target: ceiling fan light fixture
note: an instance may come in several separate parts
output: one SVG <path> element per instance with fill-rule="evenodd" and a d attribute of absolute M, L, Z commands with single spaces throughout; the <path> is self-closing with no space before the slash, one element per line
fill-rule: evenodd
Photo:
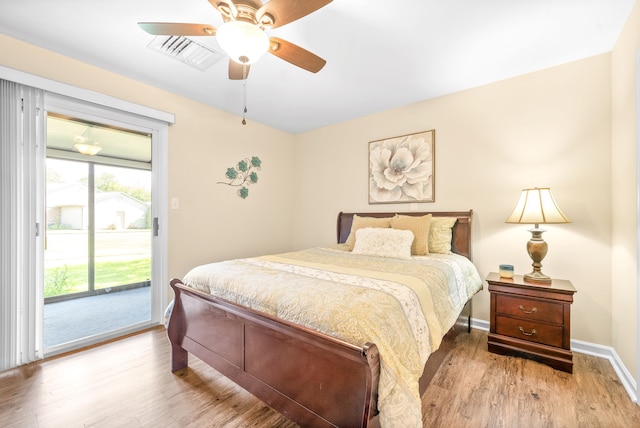
<path fill-rule="evenodd" d="M 97 142 L 93 143 L 89 143 L 85 137 L 81 136 L 76 136 L 74 140 L 75 143 L 73 147 L 81 154 L 93 156 L 100 152 L 103 148 Z"/>
<path fill-rule="evenodd" d="M 221 48 L 234 61 L 241 64 L 253 64 L 263 56 L 269 49 L 269 39 L 265 32 L 256 25 L 243 21 L 230 21 L 225 23 L 217 30 L 216 35 L 217 41 Z"/>
<path fill-rule="evenodd" d="M 77 143 L 73 146 L 79 153 L 92 156 L 96 155 L 96 154 L 102 150 L 102 147 L 96 143 L 94 144 L 81 143 Z"/>

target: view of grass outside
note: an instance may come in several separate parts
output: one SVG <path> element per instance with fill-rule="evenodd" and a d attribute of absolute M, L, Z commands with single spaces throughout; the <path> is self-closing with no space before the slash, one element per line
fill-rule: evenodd
<path fill-rule="evenodd" d="M 147 281 L 151 279 L 151 231 L 146 229 L 139 230 L 105 231 L 96 232 L 95 289 L 102 289 Z M 88 291 L 87 231 L 56 230 L 47 232 L 47 243 L 45 269 L 45 283 L 44 298 Z"/>
<path fill-rule="evenodd" d="M 145 281 L 150 279 L 151 267 L 151 258 L 121 261 L 96 263 L 96 282 L 99 288 L 106 288 Z M 45 269 L 45 275 L 46 281 L 44 293 L 44 298 L 87 291 L 87 265 L 74 265 L 70 266 L 66 265 Z"/>

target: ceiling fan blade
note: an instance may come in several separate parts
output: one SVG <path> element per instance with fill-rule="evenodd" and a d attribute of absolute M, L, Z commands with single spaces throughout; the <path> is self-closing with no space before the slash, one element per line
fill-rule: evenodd
<path fill-rule="evenodd" d="M 261 7 L 256 13 L 256 20 L 260 23 L 265 15 L 269 15 L 273 21 L 271 28 L 276 28 L 284 25 L 299 19 L 323 7 L 333 0 L 270 0 Z"/>
<path fill-rule="evenodd" d="M 229 0 L 209 0 L 209 2 L 222 16 L 225 22 L 235 19 L 238 15 L 238 11 L 233 1 Z"/>
<path fill-rule="evenodd" d="M 204 24 L 174 23 L 144 22 L 139 22 L 138 25 L 146 32 L 153 35 L 166 35 L 189 36 L 214 36 L 216 33 L 216 28 L 210 25 Z"/>
<path fill-rule="evenodd" d="M 274 55 L 294 65 L 311 72 L 316 73 L 322 69 L 326 63 L 326 61 L 318 56 L 288 41 L 275 37 L 271 37 L 269 52 Z"/>
<path fill-rule="evenodd" d="M 247 78 L 250 70 L 250 65 L 246 64 L 247 65 L 240 64 L 230 59 L 229 62 L 229 79 L 234 80 L 243 80 Z"/>

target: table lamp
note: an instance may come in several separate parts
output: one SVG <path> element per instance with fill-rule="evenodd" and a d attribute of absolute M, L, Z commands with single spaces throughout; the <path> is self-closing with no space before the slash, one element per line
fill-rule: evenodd
<path fill-rule="evenodd" d="M 511 215 L 507 218 L 506 223 L 525 224 L 535 224 L 534 228 L 529 230 L 532 235 L 527 244 L 527 251 L 532 260 L 533 272 L 524 275 L 524 280 L 537 283 L 549 283 L 552 281 L 550 277 L 541 272 L 541 262 L 547 254 L 548 246 L 546 242 L 542 239 L 542 233 L 546 230 L 538 228 L 540 224 L 549 224 L 570 223 L 570 221 L 561 211 L 554 199 L 549 188 L 531 188 L 529 189 L 523 189 L 519 200 Z"/>

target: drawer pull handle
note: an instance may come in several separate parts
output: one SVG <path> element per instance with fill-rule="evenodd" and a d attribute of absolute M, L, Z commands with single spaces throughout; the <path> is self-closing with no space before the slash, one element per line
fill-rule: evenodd
<path fill-rule="evenodd" d="M 528 314 L 532 314 L 537 312 L 537 308 L 536 307 L 532 307 L 531 311 L 529 311 L 525 310 L 524 306 L 520 304 L 518 308 L 523 312 Z"/>
<path fill-rule="evenodd" d="M 530 332 L 526 332 L 524 328 L 521 326 L 519 326 L 519 329 L 521 333 L 527 336 L 532 336 L 536 334 L 537 333 L 536 329 L 532 329 L 532 331 Z"/>

